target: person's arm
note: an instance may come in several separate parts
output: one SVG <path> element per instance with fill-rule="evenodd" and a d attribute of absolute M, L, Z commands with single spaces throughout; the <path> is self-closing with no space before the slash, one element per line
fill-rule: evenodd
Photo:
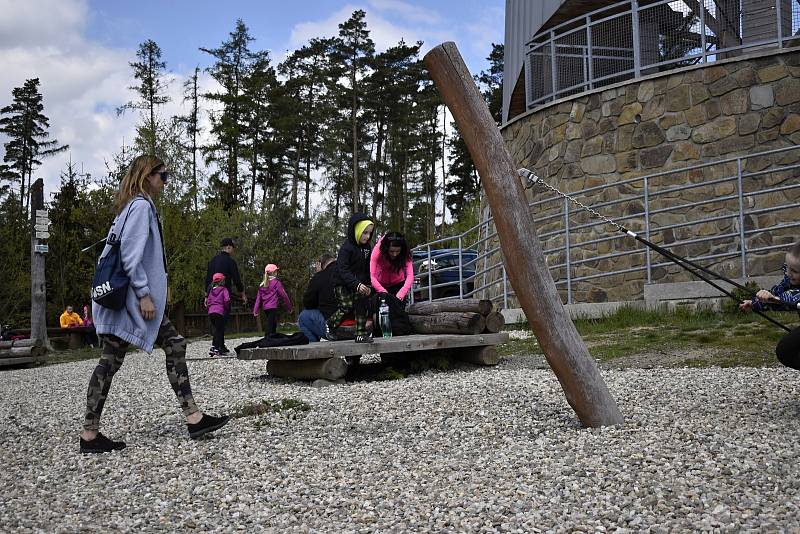
<path fill-rule="evenodd" d="M 381 285 L 377 277 L 381 253 L 380 252 L 380 247 L 383 237 L 381 236 L 371 251 L 369 268 L 371 284 L 375 291 L 381 293 L 385 293 L 386 289 Z"/>
<path fill-rule="evenodd" d="M 257 292 L 255 302 L 254 301 L 253 314 L 254 316 L 258 316 L 261 310 L 261 302 L 262 292 L 260 287 Z"/>
<path fill-rule="evenodd" d="M 287 312 L 291 314 L 293 311 L 293 307 L 291 302 L 285 290 L 283 285 L 280 280 L 276 280 L 277 284 L 276 289 L 277 287 L 278 294 L 283 303 L 286 308 Z"/>
<path fill-rule="evenodd" d="M 212 284 L 213 270 L 214 258 L 208 262 L 207 267 L 207 271 L 205 279 L 204 287 L 207 287 L 206 296 L 209 293 L 211 284 Z"/>
<path fill-rule="evenodd" d="M 405 281 L 403 285 L 396 295 L 399 300 L 403 300 L 413 285 L 414 279 L 413 262 L 409 259 L 407 259 L 405 267 Z"/>
<path fill-rule="evenodd" d="M 142 264 L 143 253 L 150 235 L 150 204 L 146 201 L 142 202 L 134 200 L 127 217 L 127 222 L 123 216 L 124 228 L 120 237 L 120 254 L 123 268 L 130 279 L 130 284 L 137 298 L 141 299 L 150 295 L 150 288 L 146 273 Z"/>
<path fill-rule="evenodd" d="M 62 313 L 60 317 L 60 324 L 61 328 L 67 328 L 69 325 L 69 320 L 66 314 Z"/>
<path fill-rule="evenodd" d="M 233 258 L 229 258 L 231 263 L 230 268 L 232 281 L 240 294 L 244 296 L 244 287 L 239 274 L 238 265 Z"/>
<path fill-rule="evenodd" d="M 350 270 L 349 265 L 349 260 L 352 253 L 348 251 L 349 247 L 345 244 L 340 247 L 337 259 L 337 268 L 339 275 L 343 281 L 352 291 L 356 292 L 361 284 L 360 282 Z"/>
<path fill-rule="evenodd" d="M 223 286 L 222 296 L 223 298 L 223 306 L 226 310 L 230 308 L 230 294 L 226 287 L 225 289 Z"/>

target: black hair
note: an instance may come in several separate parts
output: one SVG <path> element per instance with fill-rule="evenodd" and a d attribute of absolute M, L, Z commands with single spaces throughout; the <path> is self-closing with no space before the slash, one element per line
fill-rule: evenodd
<path fill-rule="evenodd" d="M 399 272 L 403 270 L 407 261 L 411 260 L 411 254 L 406 240 L 403 234 L 398 232 L 390 232 L 382 237 L 380 248 L 380 252 L 384 259 L 389 262 L 392 268 L 395 272 Z M 397 257 L 393 259 L 389 256 L 389 246 L 399 246 L 401 249 Z"/>

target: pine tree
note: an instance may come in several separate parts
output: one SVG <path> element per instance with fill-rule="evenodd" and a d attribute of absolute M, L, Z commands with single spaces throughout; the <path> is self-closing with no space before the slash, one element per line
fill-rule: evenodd
<path fill-rule="evenodd" d="M 477 81 L 482 87 L 482 94 L 486 102 L 492 116 L 498 125 L 502 122 L 502 106 L 504 55 L 504 45 L 492 43 L 492 49 L 489 55 L 486 59 L 489 63 L 489 69 L 481 72 L 477 77 Z"/>
<path fill-rule="evenodd" d="M 166 64 L 162 59 L 162 52 L 157 43 L 152 40 L 147 40 L 139 45 L 136 55 L 138 60 L 130 63 L 137 84 L 128 88 L 137 93 L 139 100 L 131 101 L 116 109 L 119 116 L 127 110 L 142 110 L 144 123 L 139 129 L 140 144 L 151 154 L 158 154 L 158 133 L 159 126 L 158 107 L 170 101 L 169 97 L 163 93 L 168 89 L 169 81 L 165 79 Z"/>
<path fill-rule="evenodd" d="M 240 178 L 239 165 L 245 139 L 242 127 L 247 105 L 243 87 L 246 79 L 252 70 L 254 62 L 258 60 L 261 55 L 250 50 L 250 45 L 254 40 L 243 21 L 238 18 L 234 31 L 229 34 L 229 38 L 216 49 L 199 48 L 215 58 L 216 62 L 205 70 L 222 86 L 223 91 L 203 94 L 203 97 L 221 106 L 221 110 L 211 114 L 213 142 L 203 148 L 207 164 L 215 162 L 218 168 L 210 176 L 212 192 L 216 193 L 225 210 L 230 211 L 239 205 L 243 184 Z"/>
<path fill-rule="evenodd" d="M 351 113 L 350 118 L 352 138 L 352 201 L 353 211 L 358 211 L 360 194 L 359 169 L 359 154 L 361 147 L 359 141 L 358 116 L 363 96 L 359 93 L 361 80 L 365 75 L 374 54 L 374 43 L 369 35 L 365 19 L 366 13 L 362 10 L 356 10 L 346 22 L 339 24 L 339 35 L 336 54 L 346 69 L 350 85 L 348 91 L 350 95 Z"/>
<path fill-rule="evenodd" d="M 184 93 L 183 102 L 190 102 L 190 109 L 188 115 L 176 117 L 175 120 L 184 127 L 185 133 L 188 138 L 188 143 L 183 147 L 191 154 L 191 192 L 194 210 L 198 211 L 198 169 L 197 165 L 198 137 L 201 132 L 200 123 L 200 112 L 198 87 L 199 67 L 196 67 L 192 75 L 188 78 L 184 84 Z"/>
<path fill-rule="evenodd" d="M 5 144 L 4 164 L 0 166 L 0 179 L 19 184 L 19 202 L 27 213 L 27 198 L 34 168 L 41 165 L 41 160 L 69 149 L 68 145 L 59 145 L 57 140 L 48 138 L 49 119 L 44 115 L 43 97 L 39 90 L 39 78 L 25 80 L 23 86 L 12 89 L 13 103 L 0 109 L 0 131 L 10 139 Z"/>

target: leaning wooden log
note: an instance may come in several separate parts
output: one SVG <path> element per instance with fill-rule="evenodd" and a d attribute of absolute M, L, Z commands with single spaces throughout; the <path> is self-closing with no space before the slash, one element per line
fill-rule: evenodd
<path fill-rule="evenodd" d="M 492 311 L 493 305 L 490 300 L 468 299 L 459 300 L 454 299 L 450 300 L 428 301 L 417 302 L 409 306 L 407 310 L 408 314 L 421 315 L 430 315 L 443 312 L 473 312 L 487 315 Z"/>
<path fill-rule="evenodd" d="M 292 378 L 304 380 L 313 380 L 317 379 L 336 380 L 344 378 L 347 372 L 348 366 L 347 362 L 342 358 L 328 358 L 324 359 L 298 360 L 267 360 L 267 371 L 269 375 L 277 377 Z"/>
<path fill-rule="evenodd" d="M 411 325 L 414 332 L 421 334 L 468 334 L 472 335 L 481 333 L 485 327 L 485 319 L 481 314 L 473 312 L 444 312 L 433 315 L 409 315 Z"/>
<path fill-rule="evenodd" d="M 484 332 L 489 333 L 496 333 L 501 331 L 505 323 L 504 316 L 499 312 L 493 312 L 485 316 L 485 321 L 486 323 Z"/>
<path fill-rule="evenodd" d="M 509 280 L 550 365 L 560 382 L 568 401 L 583 424 L 590 427 L 624 423 L 623 418 L 586 346 L 565 310 L 544 258 L 533 215 L 513 161 L 505 145 L 501 134 L 455 44 L 449 41 L 432 49 L 423 58 L 442 100 L 451 111 L 481 178 L 481 183 L 493 215 Z"/>

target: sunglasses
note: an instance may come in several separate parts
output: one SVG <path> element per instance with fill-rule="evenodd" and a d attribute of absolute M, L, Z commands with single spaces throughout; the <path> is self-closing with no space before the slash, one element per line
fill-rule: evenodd
<path fill-rule="evenodd" d="M 158 174 L 160 178 L 163 183 L 165 183 L 168 181 L 169 175 L 168 171 L 155 171 L 151 174 Z"/>

